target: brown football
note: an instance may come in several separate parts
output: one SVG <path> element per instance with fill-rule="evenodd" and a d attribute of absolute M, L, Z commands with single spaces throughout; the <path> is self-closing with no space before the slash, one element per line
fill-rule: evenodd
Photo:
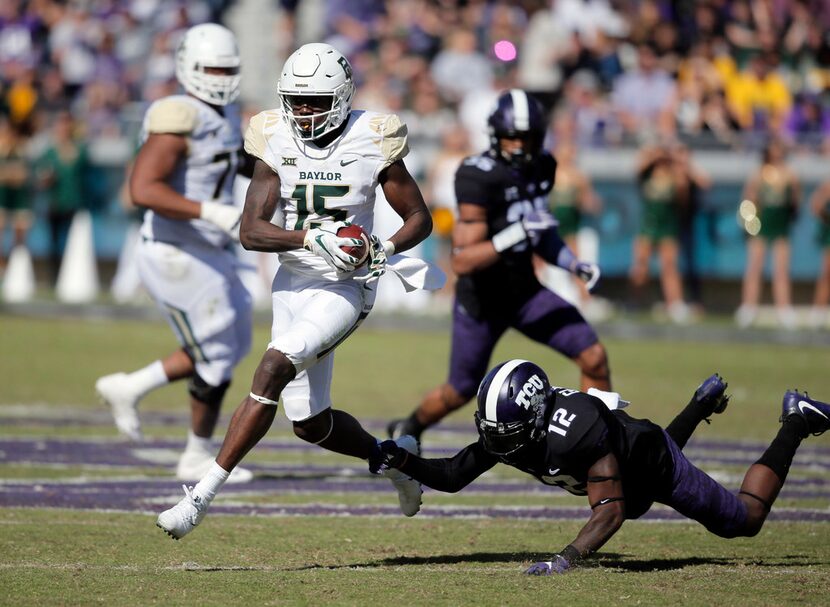
<path fill-rule="evenodd" d="M 363 244 L 356 246 L 342 246 L 341 250 L 358 259 L 358 266 L 362 265 L 368 257 L 369 245 L 369 236 L 362 227 L 356 224 L 350 224 L 339 229 L 337 235 L 341 237 L 354 238 L 358 238 L 362 240 Z"/>

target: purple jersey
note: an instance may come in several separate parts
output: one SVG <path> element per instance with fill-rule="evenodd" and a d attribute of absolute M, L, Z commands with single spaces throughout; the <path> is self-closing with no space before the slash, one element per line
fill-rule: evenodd
<path fill-rule="evenodd" d="M 427 459 L 409 456 L 402 470 L 428 486 L 443 491 L 456 492 L 498 463 L 504 463 L 530 474 L 545 484 L 560 487 L 575 495 L 587 495 L 588 470 L 602 457 L 612 453 L 619 464 L 627 520 L 640 517 L 656 502 L 666 504 L 686 516 L 699 522 L 712 532 L 723 537 L 739 535 L 746 521 L 746 508 L 742 501 L 686 459 L 679 447 L 663 429 L 649 420 L 633 418 L 623 411 L 608 409 L 600 399 L 576 390 L 555 388 L 548 402 L 549 418 L 545 438 L 522 448 L 506 457 L 500 457 L 487 451 L 482 440 L 467 446 L 451 458 Z"/>
<path fill-rule="evenodd" d="M 555 179 L 556 161 L 550 154 L 544 153 L 525 170 L 516 169 L 488 152 L 466 158 L 457 171 L 455 184 L 456 198 L 459 204 L 473 204 L 485 207 L 488 227 L 488 239 L 511 224 L 518 221 L 531 210 L 546 210 L 547 198 Z M 535 277 L 530 246 L 524 242 L 509 251 L 503 252 L 499 261 L 484 270 L 458 277 L 457 294 L 459 301 L 469 313 L 476 317 L 489 316 L 491 312 L 503 313 L 517 309 L 542 287 Z"/>

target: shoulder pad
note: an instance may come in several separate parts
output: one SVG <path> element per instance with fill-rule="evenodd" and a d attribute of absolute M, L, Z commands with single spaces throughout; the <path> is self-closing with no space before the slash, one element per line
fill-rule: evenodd
<path fill-rule="evenodd" d="M 464 159 L 459 170 L 460 171 L 465 168 L 471 172 L 475 171 L 486 172 L 484 173 L 492 172 L 496 167 L 496 161 L 488 155 L 484 154 L 478 154 L 480 155 L 471 156 Z"/>
<path fill-rule="evenodd" d="M 405 157 L 408 153 L 408 131 L 407 127 L 396 114 L 376 114 L 369 119 L 369 128 L 381 138 L 375 141 L 380 148 L 385 167 Z"/>
<path fill-rule="evenodd" d="M 245 151 L 257 158 L 262 160 L 273 167 L 271 162 L 266 158 L 267 140 L 267 136 L 281 120 L 281 113 L 277 110 L 267 110 L 257 114 L 250 119 L 248 127 L 245 134 L 244 147 Z"/>
<path fill-rule="evenodd" d="M 148 133 L 188 134 L 194 130 L 198 122 L 198 111 L 195 106 L 181 99 L 173 98 L 165 98 L 153 103 L 147 111 L 146 128 Z"/>

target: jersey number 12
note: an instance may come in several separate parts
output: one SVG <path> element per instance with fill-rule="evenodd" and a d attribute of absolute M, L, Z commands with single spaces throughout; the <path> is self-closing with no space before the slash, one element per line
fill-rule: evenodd
<path fill-rule="evenodd" d="M 549 430 L 562 436 L 566 436 L 568 429 L 576 416 L 576 414 L 568 414 L 567 410 L 563 408 L 558 408 L 551 417 L 550 423 L 548 428 Z"/>

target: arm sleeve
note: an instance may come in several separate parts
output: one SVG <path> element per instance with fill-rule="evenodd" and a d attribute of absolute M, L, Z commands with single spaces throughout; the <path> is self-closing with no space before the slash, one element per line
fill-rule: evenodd
<path fill-rule="evenodd" d="M 538 245 L 533 249 L 537 254 L 549 263 L 570 271 L 572 263 L 576 258 L 561 237 L 557 228 L 554 227 L 548 230 L 541 238 Z"/>
<path fill-rule="evenodd" d="M 440 491 L 453 493 L 459 491 L 483 473 L 493 467 L 499 460 L 486 452 L 479 441 L 466 447 L 451 458 L 424 459 L 410 454 L 400 470 L 414 478 L 430 488 Z"/>
<path fill-rule="evenodd" d="M 164 134 L 162 133 L 185 135 L 193 131 L 197 125 L 198 115 L 196 108 L 187 102 L 178 99 L 166 98 L 155 102 L 148 110 L 146 124 L 148 133 Z"/>

